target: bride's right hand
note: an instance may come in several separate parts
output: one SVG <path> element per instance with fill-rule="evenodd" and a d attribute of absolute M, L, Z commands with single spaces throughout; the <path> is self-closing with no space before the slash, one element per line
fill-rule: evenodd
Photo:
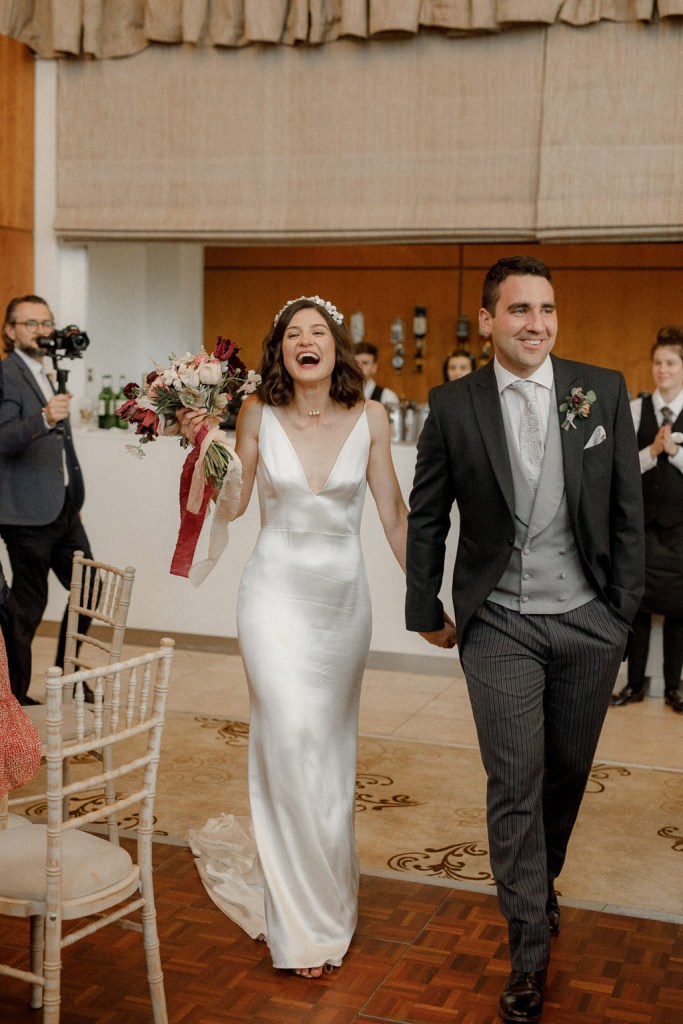
<path fill-rule="evenodd" d="M 180 425 L 181 432 L 193 446 L 197 444 L 197 436 L 202 427 L 206 426 L 210 429 L 217 425 L 218 422 L 214 416 L 207 416 L 207 409 L 192 409 L 184 408 L 176 411 L 176 417 Z"/>

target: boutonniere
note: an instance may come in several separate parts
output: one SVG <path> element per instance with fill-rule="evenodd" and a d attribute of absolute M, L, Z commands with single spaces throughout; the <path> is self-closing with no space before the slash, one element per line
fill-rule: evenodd
<path fill-rule="evenodd" d="M 596 399 L 595 393 L 591 390 L 585 393 L 580 387 L 572 389 L 569 395 L 559 407 L 559 411 L 567 413 L 561 425 L 562 429 L 567 430 L 571 427 L 576 430 L 574 420 L 577 417 L 586 418 L 590 415 L 591 406 Z"/>

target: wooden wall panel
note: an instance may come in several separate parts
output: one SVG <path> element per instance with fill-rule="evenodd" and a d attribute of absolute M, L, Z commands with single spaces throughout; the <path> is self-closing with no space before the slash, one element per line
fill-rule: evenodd
<path fill-rule="evenodd" d="M 645 244 L 639 245 L 552 245 L 517 247 L 518 252 L 536 255 L 547 262 L 552 271 L 558 308 L 559 326 L 555 354 L 622 370 L 632 395 L 653 388 L 649 353 L 659 328 L 672 323 L 683 325 L 683 244 Z M 501 246 L 465 246 L 464 259 L 469 268 L 463 271 L 463 307 L 466 312 L 478 309 L 481 299 L 481 285 L 487 266 L 511 250 Z"/>
<path fill-rule="evenodd" d="M 34 141 L 34 60 L 26 46 L 0 35 L 0 126 L 3 144 L 3 172 L 0 178 L 0 226 L 32 231 L 33 225 L 33 163 Z"/>
<path fill-rule="evenodd" d="M 220 267 L 214 253 L 205 275 L 205 342 L 209 348 L 218 334 L 228 334 L 241 347 L 243 357 L 250 367 L 258 363 L 263 339 L 269 329 L 270 320 L 286 301 L 302 294 L 317 294 L 333 302 L 344 314 L 348 323 L 350 315 L 359 309 L 365 316 L 365 339 L 380 347 L 379 381 L 406 398 L 425 401 L 429 388 L 440 382 L 443 353 L 454 346 L 459 274 L 456 266 L 440 265 L 437 259 L 439 247 L 413 247 L 431 249 L 426 265 L 412 265 L 415 255 L 407 245 L 403 266 L 382 264 L 381 247 L 365 247 L 360 261 L 357 248 L 351 248 L 346 255 L 347 266 L 338 255 L 334 266 L 316 264 L 309 254 L 307 266 L 301 265 L 300 253 L 287 265 L 276 266 L 272 263 L 291 258 L 282 250 L 271 250 L 270 265 Z M 428 316 L 427 356 L 423 372 L 415 373 L 415 345 L 411 330 L 415 305 L 426 305 Z M 392 369 L 391 360 L 394 350 L 390 340 L 391 323 L 395 317 L 403 318 L 405 339 L 405 366 L 400 375 Z M 316 250 L 316 258 L 331 258 L 327 250 Z M 394 247 L 388 247 L 387 260 L 395 259 Z M 251 253 L 245 264 L 254 258 Z"/>
<path fill-rule="evenodd" d="M 455 327 L 459 311 L 470 319 L 469 347 L 477 357 L 481 350 L 477 321 L 483 277 L 489 265 L 512 252 L 537 255 L 552 268 L 558 304 L 560 326 L 556 354 L 623 370 L 631 393 L 652 389 L 649 351 L 659 327 L 671 323 L 683 324 L 683 244 L 533 245 L 503 245 L 349 246 L 278 248 L 209 248 L 206 253 L 205 325 L 207 347 L 219 333 L 228 333 L 242 348 L 248 365 L 256 365 L 269 318 L 288 298 L 317 293 L 334 302 L 348 317 L 358 308 L 365 314 L 366 339 L 380 345 L 380 379 L 404 397 L 423 402 L 430 387 L 441 381 L 441 366 L 446 353 L 455 346 Z M 413 308 L 425 304 L 428 315 L 427 359 L 424 374 L 415 374 L 412 363 L 414 348 L 411 332 Z M 400 376 L 391 369 L 390 323 L 395 316 L 403 317 L 406 330 L 406 367 Z"/>
<path fill-rule="evenodd" d="M 7 304 L 13 296 L 28 294 L 33 291 L 33 245 L 32 232 L 4 228 L 0 228 L 0 280 L 2 287 L 0 291 L 0 314 L 3 315 Z"/>
<path fill-rule="evenodd" d="M 0 35 L 0 136 L 3 142 L 2 171 L 0 178 L 0 306 L 3 313 L 7 303 L 13 296 L 33 291 L 33 186 L 34 134 L 34 59 L 27 47 Z"/>

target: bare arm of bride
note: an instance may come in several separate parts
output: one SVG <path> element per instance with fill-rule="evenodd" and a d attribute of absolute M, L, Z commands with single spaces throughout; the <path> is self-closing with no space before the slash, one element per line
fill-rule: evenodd
<path fill-rule="evenodd" d="M 391 454 L 390 425 L 386 411 L 380 403 L 370 400 L 366 405 L 366 409 L 371 437 L 371 447 L 367 470 L 368 483 L 376 503 L 381 523 L 392 551 L 404 573 L 406 567 L 407 509 L 401 493 Z"/>
<path fill-rule="evenodd" d="M 236 518 L 244 514 L 249 503 L 253 488 L 258 460 L 258 440 L 261 417 L 263 407 L 261 401 L 254 395 L 250 395 L 243 403 L 237 419 L 236 430 L 236 453 L 242 464 L 242 486 L 240 502 Z"/>
<path fill-rule="evenodd" d="M 237 420 L 235 451 L 242 465 L 242 482 L 239 506 L 234 518 L 239 518 L 246 510 L 252 493 L 258 458 L 258 436 L 262 406 L 256 396 L 250 396 L 243 403 Z M 182 433 L 193 446 L 197 443 L 197 436 L 203 425 L 216 426 L 216 418 L 207 416 L 204 409 L 184 409 L 175 413 L 180 424 Z M 217 491 L 213 500 L 219 495 Z"/>

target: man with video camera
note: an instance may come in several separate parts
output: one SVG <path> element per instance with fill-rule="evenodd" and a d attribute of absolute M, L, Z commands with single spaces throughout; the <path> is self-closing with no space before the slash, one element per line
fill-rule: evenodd
<path fill-rule="evenodd" d="M 85 496 L 82 475 L 73 444 L 69 419 L 70 394 L 56 392 L 42 365 L 46 352 L 58 352 L 64 332 L 55 331 L 54 319 L 46 302 L 38 296 L 28 295 L 10 300 L 3 325 L 3 341 L 9 354 L 4 361 L 4 399 L 0 407 L 0 535 L 6 544 L 13 576 L 8 605 L 8 656 L 12 691 L 22 705 L 36 702 L 27 696 L 31 678 L 31 644 L 47 604 L 49 571 L 53 570 L 64 588 L 69 589 L 73 554 L 78 549 L 92 559 L 90 545 L 79 514 Z M 66 612 L 61 628 L 55 664 L 63 666 L 66 625 Z M 63 353 L 71 358 L 82 354 L 68 345 Z M 88 344 L 86 335 L 79 334 L 83 349 Z"/>

